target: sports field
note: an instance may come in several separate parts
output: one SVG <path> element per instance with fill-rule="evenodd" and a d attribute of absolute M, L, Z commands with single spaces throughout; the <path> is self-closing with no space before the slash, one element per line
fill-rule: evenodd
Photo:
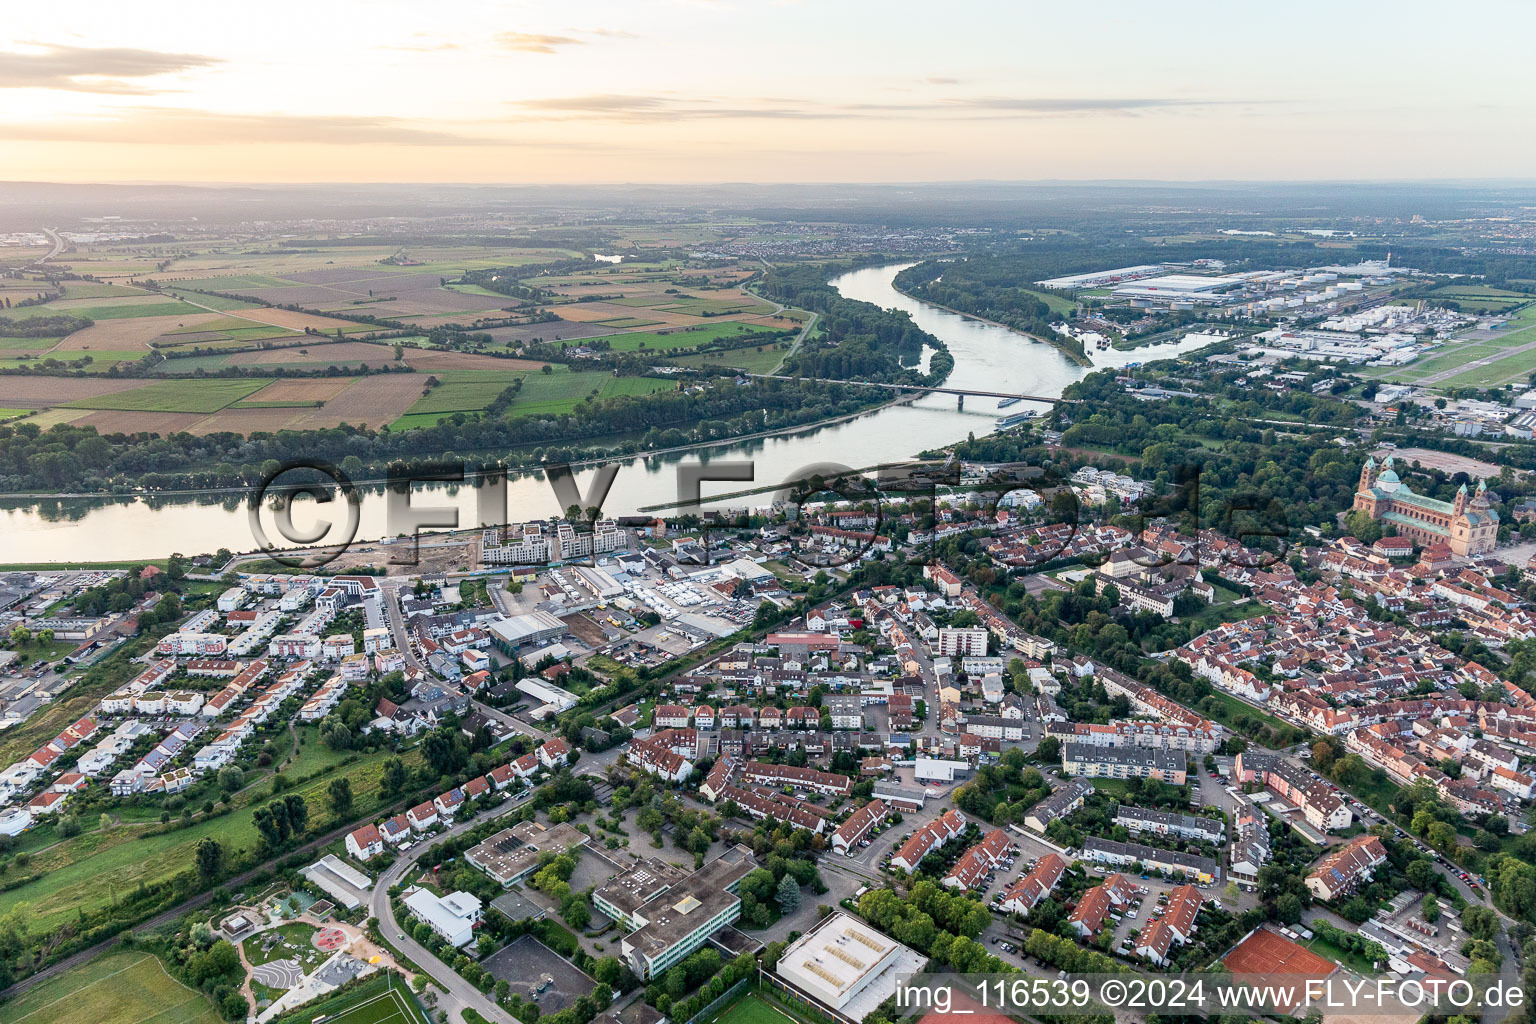
<path fill-rule="evenodd" d="M 326 1024 L 426 1024 L 408 996 L 398 988 L 390 988 L 383 992 L 368 996 L 339 1011 L 325 1007 L 327 1012 L 314 1018 Z"/>
<path fill-rule="evenodd" d="M 755 994 L 749 993 L 743 998 L 727 1007 L 714 1019 L 713 1024 L 799 1024 L 795 1019 L 766 1000 Z"/>
<path fill-rule="evenodd" d="M 0 1024 L 186 1024 L 217 1024 L 221 1019 L 206 997 L 170 978 L 156 957 L 148 953 L 131 951 L 108 954 L 39 985 L 13 1001 L 0 1005 Z"/>

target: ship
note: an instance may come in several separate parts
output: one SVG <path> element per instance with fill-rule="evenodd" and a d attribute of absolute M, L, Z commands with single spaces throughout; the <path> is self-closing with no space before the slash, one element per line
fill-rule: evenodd
<path fill-rule="evenodd" d="M 1027 410 L 1002 417 L 997 421 L 996 425 L 998 429 L 1005 429 L 1016 426 L 1028 421 L 1037 415 L 1036 410 Z"/>
<path fill-rule="evenodd" d="M 1008 397 L 1000 400 L 997 405 L 998 410 L 1010 407 L 1022 401 L 1022 397 Z"/>

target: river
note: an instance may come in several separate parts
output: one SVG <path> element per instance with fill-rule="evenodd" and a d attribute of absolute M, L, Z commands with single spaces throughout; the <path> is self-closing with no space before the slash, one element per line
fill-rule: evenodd
<path fill-rule="evenodd" d="M 755 465 L 753 483 L 706 483 L 703 494 L 716 495 L 800 479 L 810 466 L 839 465 L 857 468 L 898 461 L 967 437 L 991 432 L 1000 414 L 994 399 L 970 398 L 959 411 L 955 396 L 932 394 L 906 404 L 892 405 L 847 422 L 693 452 L 630 460 L 621 464 L 603 509 L 611 515 L 626 515 L 678 500 L 678 465 L 749 460 Z M 249 551 L 256 547 L 246 509 L 237 495 L 191 501 L 170 499 L 67 499 L 0 511 L 0 563 L 105 561 L 159 558 L 173 552 Z M 892 278 L 910 263 L 859 269 L 832 281 L 845 296 L 908 312 L 918 325 L 945 343 L 956 361 L 947 386 L 1055 396 L 1090 371 L 1066 358 L 1055 348 L 1012 331 L 930 306 L 895 291 Z M 508 481 L 508 522 L 558 515 L 561 505 L 541 473 Z M 1146 361 L 1208 345 L 1205 338 L 1126 351 L 1102 350 L 1091 354 L 1096 368 Z M 476 501 L 473 487 L 418 491 L 413 500 L 417 506 L 457 506 L 462 526 L 472 526 Z M 366 493 L 359 509 L 358 538 L 376 540 L 387 535 L 382 494 Z M 304 499 L 295 503 L 294 521 L 301 527 L 336 515 Z M 584 496 L 595 470 L 575 474 Z M 1045 408 L 1042 403 L 1018 403 L 1005 412 Z M 727 501 L 735 506 L 762 503 L 766 497 Z M 269 515 L 266 530 L 274 537 Z"/>

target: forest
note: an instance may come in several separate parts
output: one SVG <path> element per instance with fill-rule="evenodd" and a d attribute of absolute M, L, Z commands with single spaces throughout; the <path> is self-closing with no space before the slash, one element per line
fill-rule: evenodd
<path fill-rule="evenodd" d="M 772 269 L 763 279 L 761 293 L 777 301 L 821 314 L 820 329 L 825 333 L 808 339 L 798 353 L 783 366 L 782 373 L 814 377 L 916 384 L 937 384 L 948 378 L 954 359 L 940 340 L 915 325 L 906 312 L 883 309 L 871 303 L 846 298 L 828 283 L 828 268 L 819 264 Z M 926 374 L 916 367 L 925 346 L 934 350 Z"/>

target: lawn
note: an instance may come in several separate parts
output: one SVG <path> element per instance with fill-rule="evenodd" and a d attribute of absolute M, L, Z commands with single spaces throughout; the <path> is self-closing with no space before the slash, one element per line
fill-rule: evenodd
<path fill-rule="evenodd" d="M 154 1020 L 155 1024 L 217 1024 L 221 1019 L 205 996 L 173 980 L 154 956 L 145 952 L 113 952 L 38 985 L 17 999 L 0 1006 L 0 1024 L 140 1024 Z"/>
<path fill-rule="evenodd" d="M 25 409 L 20 409 L 0 408 L 0 421 L 8 420 L 14 418 L 31 414 L 35 410 Z"/>
<path fill-rule="evenodd" d="M 782 1024 L 796 1020 L 756 994 L 749 993 L 738 1001 L 725 1008 L 714 1020 L 715 1024 Z"/>
<path fill-rule="evenodd" d="M 246 958 L 253 965 L 265 964 L 275 960 L 294 958 L 300 960 L 302 968 L 306 973 L 318 966 L 329 954 L 318 950 L 311 941 L 317 929 L 311 924 L 294 923 L 283 925 L 253 935 L 244 940 L 242 944 Z M 274 933 L 282 937 L 268 946 L 269 937 Z"/>
<path fill-rule="evenodd" d="M 1304 947 L 1357 973 L 1364 977 L 1374 977 L 1379 973 L 1371 961 L 1358 953 L 1344 950 L 1321 936 L 1301 943 Z"/>
<path fill-rule="evenodd" d="M 206 413 L 216 412 L 270 384 L 270 379 L 230 378 L 226 379 L 180 379 L 154 382 L 131 390 L 63 403 L 68 407 L 90 409 Z"/>

